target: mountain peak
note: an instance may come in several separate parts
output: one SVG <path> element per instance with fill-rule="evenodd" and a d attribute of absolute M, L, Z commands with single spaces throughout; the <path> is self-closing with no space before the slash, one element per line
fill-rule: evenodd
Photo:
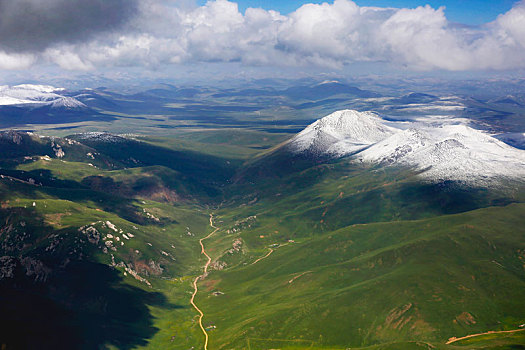
<path fill-rule="evenodd" d="M 53 107 L 57 108 L 61 107 L 66 108 L 87 108 L 87 106 L 83 103 L 72 97 L 64 97 L 66 96 L 54 100 L 49 104 Z"/>
<path fill-rule="evenodd" d="M 372 112 L 360 112 L 353 110 L 341 110 L 324 117 L 310 125 L 292 139 L 289 144 L 293 152 L 297 153 L 306 152 L 316 154 L 322 154 L 324 153 L 337 156 L 342 156 L 362 149 L 392 134 L 394 129 L 385 125 L 382 119 Z"/>
<path fill-rule="evenodd" d="M 385 166 L 403 166 L 417 170 L 424 179 L 432 181 L 445 181 L 450 180 L 472 185 L 488 186 L 502 179 L 518 179 L 525 178 L 525 151 L 510 146 L 482 131 L 460 124 L 446 124 L 440 125 L 420 123 L 414 123 L 407 128 L 405 123 L 399 124 L 399 128 L 391 127 L 375 113 L 350 110 L 341 110 L 333 113 L 314 122 L 289 141 L 288 146 L 294 154 L 304 153 L 318 157 L 336 158 L 346 156 L 352 156 L 354 161 Z"/>

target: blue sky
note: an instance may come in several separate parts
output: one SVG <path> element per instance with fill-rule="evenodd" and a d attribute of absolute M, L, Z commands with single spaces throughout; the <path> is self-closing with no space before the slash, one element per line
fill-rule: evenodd
<path fill-rule="evenodd" d="M 476 25 L 489 22 L 495 19 L 499 14 L 507 12 L 516 1 L 512 0 L 430 0 L 425 1 L 415 0 L 354 0 L 354 2 L 360 6 L 394 7 L 399 8 L 412 8 L 428 4 L 435 8 L 442 6 L 446 7 L 445 13 L 450 21 L 466 24 Z M 318 3 L 327 2 L 331 3 L 333 1 L 325 1 L 283 0 L 238 0 L 239 8 L 242 12 L 248 7 L 260 7 L 269 10 L 276 10 L 283 14 L 287 14 L 293 11 L 305 3 Z M 207 0 L 198 0 L 200 5 L 205 4 Z"/>

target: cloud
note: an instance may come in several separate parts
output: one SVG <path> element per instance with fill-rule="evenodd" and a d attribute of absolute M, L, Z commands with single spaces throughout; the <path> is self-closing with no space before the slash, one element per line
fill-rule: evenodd
<path fill-rule="evenodd" d="M 78 54 L 72 51 L 68 50 L 62 50 L 58 48 L 51 48 L 44 51 L 44 56 L 57 65 L 62 68 L 66 70 L 88 71 L 94 69 L 93 63 L 84 61 Z"/>
<path fill-rule="evenodd" d="M 462 45 L 463 39 L 462 35 L 458 35 L 457 31 L 450 27 L 441 7 L 436 10 L 428 6 L 411 9 L 401 9 L 381 24 L 376 35 L 379 42 L 384 44 L 384 55 L 392 60 L 417 69 L 430 69 L 434 68 L 450 70 L 459 70 L 468 68 L 469 60 L 469 48 Z"/>
<path fill-rule="evenodd" d="M 40 61 L 51 62 L 68 70 L 86 70 L 101 67 L 128 66 L 147 67 L 153 69 L 166 65 L 181 64 L 204 64 L 208 62 L 239 62 L 245 66 L 320 67 L 340 68 L 358 62 L 381 62 L 395 68 L 418 70 L 473 70 L 525 68 L 525 1 L 519 2 L 509 11 L 490 23 L 476 27 L 459 26 L 448 21 L 443 8 L 434 9 L 428 5 L 411 9 L 360 7 L 350 0 L 336 0 L 332 3 L 306 4 L 287 16 L 277 12 L 250 8 L 241 14 L 236 3 L 225 0 L 214 0 L 198 7 L 190 0 L 173 1 L 155 0 L 143 0 L 130 10 L 118 0 L 114 0 L 112 8 L 104 10 L 114 14 L 120 6 L 126 7 L 114 23 L 99 19 L 92 26 L 82 21 L 78 29 L 84 34 L 63 33 L 69 26 L 62 28 L 54 24 L 44 31 L 43 44 L 32 44 L 35 49 L 46 48 L 42 53 L 33 53 Z M 38 5 L 47 9 L 68 0 L 20 0 L 33 4 L 33 13 Z M 98 12 L 103 0 L 91 1 Z M 109 30 L 112 34 L 98 35 Z M 88 33 L 87 40 L 79 40 Z"/>
<path fill-rule="evenodd" d="M 0 51 L 0 69 L 11 70 L 15 70 L 26 69 L 35 63 L 36 59 L 35 55 L 27 54 L 9 54 L 4 51 Z"/>
<path fill-rule="evenodd" d="M 5 50 L 19 52 L 41 50 L 58 43 L 73 43 L 90 39 L 94 36 L 102 32 L 112 31 L 121 28 L 136 12 L 137 6 L 134 0 L 4 0 L 0 0 L 0 46 Z"/>

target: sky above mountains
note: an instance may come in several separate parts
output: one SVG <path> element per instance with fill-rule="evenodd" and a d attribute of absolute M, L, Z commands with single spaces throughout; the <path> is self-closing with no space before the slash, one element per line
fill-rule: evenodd
<path fill-rule="evenodd" d="M 154 71 L 191 69 L 205 71 L 220 62 L 221 70 L 245 68 L 251 70 L 294 70 L 336 71 L 356 67 L 372 67 L 387 71 L 511 71 L 525 69 L 525 1 L 438 1 L 338 0 L 327 2 L 240 0 L 236 2 L 224 0 L 203 1 L 185 0 L 0 0 L 0 70 L 17 72 L 17 76 L 32 75 L 53 71 L 68 72 Z"/>
<path fill-rule="evenodd" d="M 360 6 L 379 7 L 412 8 L 428 4 L 434 8 L 445 7 L 445 11 L 447 18 L 451 21 L 466 24 L 477 25 L 489 22 L 495 20 L 498 15 L 511 9 L 517 0 L 498 0 L 494 1 L 480 0 L 429 0 L 425 1 L 419 0 L 356 0 L 355 3 Z M 239 0 L 237 2 L 239 6 L 239 10 L 243 12 L 249 7 L 258 8 L 262 8 L 266 10 L 275 10 L 283 14 L 288 14 L 295 11 L 301 6 L 307 3 L 321 4 L 325 1 L 285 0 Z M 204 6 L 207 0 L 201 0 L 197 3 Z"/>

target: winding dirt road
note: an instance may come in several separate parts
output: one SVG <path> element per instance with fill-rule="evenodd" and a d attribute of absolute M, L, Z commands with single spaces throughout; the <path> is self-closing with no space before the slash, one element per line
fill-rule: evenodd
<path fill-rule="evenodd" d="M 204 273 L 196 277 L 193 283 L 194 291 L 191 297 L 190 302 L 191 304 L 196 310 L 199 314 L 199 325 L 205 337 L 204 350 L 207 350 L 208 340 L 208 334 L 203 326 L 202 321 L 204 314 L 194 302 L 195 297 L 198 292 L 198 288 L 197 284 L 199 280 L 205 277 L 207 273 L 207 270 L 212 260 L 210 256 L 206 253 L 203 241 L 211 237 L 220 228 L 213 226 L 213 216 L 214 215 L 210 214 L 210 226 L 215 229 L 210 234 L 205 237 L 200 239 L 199 241 L 201 248 L 201 254 L 203 254 L 207 257 L 207 261 L 204 267 Z"/>
<path fill-rule="evenodd" d="M 272 254 L 274 250 L 271 248 L 269 248 L 269 252 L 264 256 L 259 258 L 252 263 L 251 265 L 253 265 L 262 260 L 266 258 L 271 254 Z"/>
<path fill-rule="evenodd" d="M 275 250 L 273 248 L 269 248 L 269 252 L 265 255 L 264 256 L 259 258 L 252 263 L 251 265 L 253 265 L 266 258 L 270 256 Z M 284 243 L 286 244 L 279 245 L 276 247 L 280 248 L 285 246 L 289 244 L 290 243 Z"/>
<path fill-rule="evenodd" d="M 466 339 L 467 339 L 479 336 L 492 334 L 511 333 L 519 332 L 521 331 L 525 331 L 525 329 L 521 328 L 521 329 L 502 331 L 490 331 L 482 333 L 473 334 L 462 337 L 457 338 L 455 337 L 449 338 L 449 340 L 444 344 L 449 344 Z"/>

